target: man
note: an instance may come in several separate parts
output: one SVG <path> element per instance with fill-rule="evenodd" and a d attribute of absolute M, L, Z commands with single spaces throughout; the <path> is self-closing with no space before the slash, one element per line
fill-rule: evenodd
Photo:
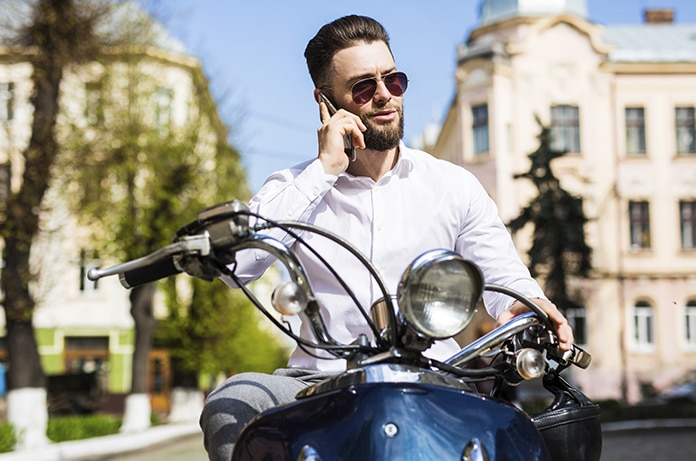
<path fill-rule="evenodd" d="M 467 170 L 406 147 L 403 142 L 403 96 L 409 82 L 404 74 L 397 71 L 386 31 L 375 19 L 350 15 L 323 26 L 307 46 L 305 55 L 319 105 L 322 124 L 318 130 L 318 158 L 272 174 L 250 204 L 252 210 L 267 218 L 309 222 L 340 234 L 370 258 L 394 293 L 403 270 L 419 253 L 436 248 L 452 248 L 479 265 L 487 282 L 508 286 L 533 297 L 557 324 L 562 348 L 569 349 L 574 341 L 571 328 L 555 306 L 549 302 L 522 263 L 491 199 L 477 180 Z M 297 349 L 291 356 L 288 368 L 271 375 L 247 373 L 231 377 L 210 395 L 200 420 L 210 460 L 228 460 L 236 437 L 247 422 L 258 412 L 294 399 L 296 393 L 315 380 L 345 369 L 345 363 L 320 352 Z M 327 325 L 330 334 L 340 342 L 349 343 L 361 333 L 371 334 L 346 293 L 329 277 L 320 277 L 325 271 L 314 256 L 298 245 L 296 249 L 311 279 L 322 308 L 329 313 Z M 362 269 L 326 241 L 308 236 L 311 245 L 333 265 L 354 291 L 364 307 L 380 296 Z M 244 282 L 259 277 L 272 261 L 264 254 L 249 251 L 240 253 L 235 271 Z M 502 324 L 527 308 L 502 295 L 485 294 L 483 300 L 490 315 Z M 436 343 L 426 353 L 432 357 L 445 360 L 459 349 L 452 339 Z M 344 136 L 349 137 L 356 149 L 355 161 L 345 154 Z M 322 92 L 338 110 L 334 112 L 319 96 Z M 305 324 L 300 331 L 304 337 L 312 334 Z"/>

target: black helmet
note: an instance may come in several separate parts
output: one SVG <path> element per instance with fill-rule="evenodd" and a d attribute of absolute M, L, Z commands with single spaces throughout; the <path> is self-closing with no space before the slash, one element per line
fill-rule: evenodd
<path fill-rule="evenodd" d="M 544 387 L 555 395 L 554 401 L 542 412 L 533 416 L 532 420 L 542 435 L 552 460 L 557 461 L 600 461 L 602 442 L 601 426 L 599 419 L 601 411 L 599 406 L 593 402 L 578 389 L 564 379 L 557 373 L 552 372 L 546 375 L 543 380 Z"/>

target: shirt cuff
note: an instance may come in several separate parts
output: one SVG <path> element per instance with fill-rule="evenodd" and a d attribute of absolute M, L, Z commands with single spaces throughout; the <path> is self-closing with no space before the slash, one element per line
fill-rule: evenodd
<path fill-rule="evenodd" d="M 323 196 L 326 192 L 332 188 L 337 179 L 337 176 L 326 173 L 319 159 L 314 159 L 297 177 L 295 181 L 295 185 L 300 192 L 311 202 Z"/>

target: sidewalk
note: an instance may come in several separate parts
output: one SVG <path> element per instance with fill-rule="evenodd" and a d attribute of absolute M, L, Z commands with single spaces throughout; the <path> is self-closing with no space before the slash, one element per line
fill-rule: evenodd
<path fill-rule="evenodd" d="M 140 433 L 120 434 L 75 441 L 56 443 L 37 448 L 8 453 L 0 455 L 0 461 L 61 461 L 91 459 L 98 457 L 138 450 L 161 443 L 183 437 L 199 434 L 201 430 L 197 423 L 188 423 L 184 424 L 169 424 L 152 427 Z"/>

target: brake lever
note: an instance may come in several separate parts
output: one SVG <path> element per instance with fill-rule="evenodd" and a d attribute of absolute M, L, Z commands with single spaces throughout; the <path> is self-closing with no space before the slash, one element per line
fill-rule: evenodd
<path fill-rule="evenodd" d="M 566 368 L 571 365 L 574 365 L 582 369 L 586 369 L 591 363 L 592 359 L 592 355 L 577 345 L 573 344 L 570 350 L 564 350 L 560 348 L 557 341 L 549 341 L 545 346 L 548 356 L 559 364 L 562 368 Z"/>
<path fill-rule="evenodd" d="M 564 350 L 559 347 L 557 337 L 554 332 L 542 325 L 535 325 L 523 333 L 522 344 L 530 345 L 537 348 L 542 348 L 546 350 L 549 357 L 551 358 L 564 368 L 568 367 L 572 364 L 582 369 L 586 369 L 591 363 L 592 359 L 592 355 L 577 345 L 573 344 L 570 350 Z"/>
<path fill-rule="evenodd" d="M 93 268 L 89 270 L 87 276 L 89 280 L 96 281 L 104 277 L 115 275 L 119 275 L 146 267 L 171 258 L 177 255 L 195 255 L 206 256 L 210 254 L 211 248 L 210 241 L 207 235 L 202 234 L 200 235 L 189 236 L 182 239 L 145 256 L 103 269 Z"/>
<path fill-rule="evenodd" d="M 560 348 L 556 348 L 560 353 L 560 358 L 563 362 L 574 365 L 582 369 L 585 369 L 591 364 L 592 358 L 591 354 L 586 351 L 578 346 L 577 345 L 573 345 L 571 350 L 564 351 L 560 351 Z M 556 359 L 558 354 L 553 354 Z"/>

